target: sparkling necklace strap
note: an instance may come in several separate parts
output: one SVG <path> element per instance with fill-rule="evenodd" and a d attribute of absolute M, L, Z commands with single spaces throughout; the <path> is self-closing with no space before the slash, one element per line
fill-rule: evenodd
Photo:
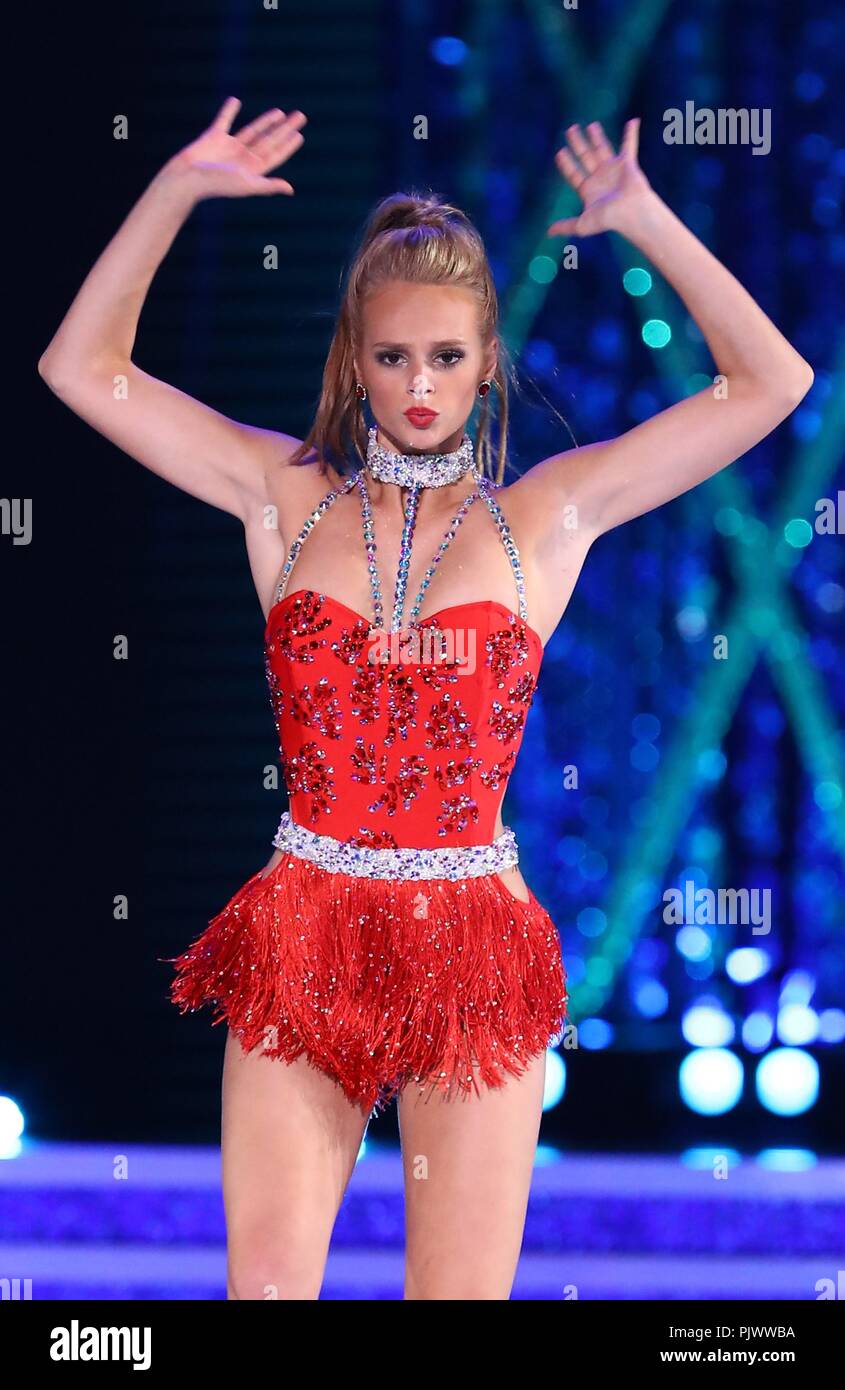
<path fill-rule="evenodd" d="M 454 538 L 461 523 L 468 512 L 470 507 L 481 496 L 477 488 L 462 504 L 458 512 L 452 521 L 424 577 L 418 594 L 409 616 L 409 624 L 413 624 L 417 618 L 420 606 L 439 562 L 451 542 Z"/>
<path fill-rule="evenodd" d="M 483 475 L 479 475 L 479 487 L 499 531 L 501 539 L 513 569 L 518 593 L 519 615 L 523 622 L 527 622 L 527 605 L 525 597 L 525 583 L 518 548 L 502 511 L 492 494 L 490 481 Z"/>
<path fill-rule="evenodd" d="M 363 470 L 358 469 L 340 488 L 330 490 L 306 520 L 297 537 L 292 544 L 276 587 L 273 604 L 277 603 L 284 595 L 289 577 L 297 557 L 306 538 L 328 508 L 337 498 L 350 490 Z"/>
<path fill-rule="evenodd" d="M 383 608 L 380 581 L 376 561 L 376 545 L 371 506 L 363 468 L 356 477 L 362 508 L 362 522 L 374 615 L 373 622 L 376 629 L 383 630 Z"/>
<path fill-rule="evenodd" d="M 421 487 L 414 484 L 406 501 L 405 518 L 400 546 L 400 558 L 395 587 L 392 631 L 401 630 L 407 586 L 413 536 Z M 363 527 L 374 614 L 374 625 L 383 631 L 383 602 L 376 558 L 377 548 L 370 499 L 362 469 L 357 478 L 361 498 Z M 449 526 L 424 576 L 409 616 L 409 626 L 415 623 L 419 610 L 436 568 L 472 504 L 481 495 L 478 486 L 464 501 Z M 474 470 L 475 479 L 480 483 L 480 475 Z"/>

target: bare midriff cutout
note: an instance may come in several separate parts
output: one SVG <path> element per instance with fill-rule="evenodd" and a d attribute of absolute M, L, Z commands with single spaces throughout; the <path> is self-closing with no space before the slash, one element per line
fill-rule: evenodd
<path fill-rule="evenodd" d="M 529 890 L 521 873 L 515 865 L 496 874 L 510 896 L 526 906 L 530 900 Z"/>

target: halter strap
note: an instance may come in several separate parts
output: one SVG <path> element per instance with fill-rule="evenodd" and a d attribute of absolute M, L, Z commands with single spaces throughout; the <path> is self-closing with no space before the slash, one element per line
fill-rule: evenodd
<path fill-rule="evenodd" d="M 485 475 L 477 474 L 476 479 L 479 493 L 484 500 L 495 524 L 513 570 L 517 589 L 519 618 L 524 622 L 528 622 L 524 576 L 522 571 L 518 548 L 500 506 L 492 494 L 494 488 L 503 485 L 492 483 Z M 339 488 L 331 489 L 307 518 L 290 548 L 274 593 L 272 604 L 278 603 L 285 594 L 292 569 L 305 541 L 313 528 L 336 499 L 350 490 L 358 482 L 359 469 Z"/>

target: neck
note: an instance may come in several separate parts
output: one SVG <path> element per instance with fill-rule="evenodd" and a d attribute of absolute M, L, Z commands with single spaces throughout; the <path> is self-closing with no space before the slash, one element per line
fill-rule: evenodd
<path fill-rule="evenodd" d="M 417 456 L 423 458 L 434 453 L 445 454 L 452 452 L 459 447 L 466 431 L 463 427 L 458 429 L 445 438 L 437 442 L 436 447 L 427 442 L 421 442 L 418 447 L 411 447 L 386 430 L 380 425 L 376 425 L 376 441 L 383 447 L 395 453 L 411 457 Z M 427 435 L 422 438 L 427 441 Z"/>
<path fill-rule="evenodd" d="M 455 512 L 476 484 L 472 466 L 465 468 L 454 481 L 423 485 L 418 492 L 417 518 Z M 397 455 L 406 460 L 431 460 L 435 475 L 440 456 L 453 454 L 462 444 L 466 432 L 463 427 L 438 442 L 436 448 L 411 448 L 378 424 L 375 428 L 375 441 L 387 455 Z M 377 477 L 367 469 L 367 486 L 373 507 L 384 514 L 396 514 L 399 519 L 404 519 L 406 504 L 411 489 L 409 485 Z"/>

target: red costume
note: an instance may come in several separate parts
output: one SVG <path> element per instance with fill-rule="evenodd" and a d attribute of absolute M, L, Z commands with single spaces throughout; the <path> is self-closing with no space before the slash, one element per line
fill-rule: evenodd
<path fill-rule="evenodd" d="M 389 635 L 337 599 L 307 588 L 283 592 L 303 540 L 334 499 L 361 479 L 359 473 L 324 498 L 291 547 L 265 628 L 265 664 L 290 804 L 273 842 L 286 850 L 276 867 L 252 874 L 177 962 L 170 997 L 184 1011 L 212 1002 L 248 1052 L 259 1045 L 265 1055 L 289 1062 L 303 1053 L 366 1110 L 383 1107 L 408 1081 L 468 1093 L 478 1080 L 493 1087 L 518 1074 L 561 1033 L 566 1017 L 566 979 L 556 927 L 532 892 L 525 903 L 507 888 L 495 870 L 516 862 L 516 843 L 509 829 L 493 840 L 497 812 L 518 752 L 543 656 L 542 640 L 527 622 L 518 553 L 487 479 L 476 473 L 477 489 L 463 506 L 484 497 L 516 572 L 520 614 L 493 599 L 454 604 Z"/>

